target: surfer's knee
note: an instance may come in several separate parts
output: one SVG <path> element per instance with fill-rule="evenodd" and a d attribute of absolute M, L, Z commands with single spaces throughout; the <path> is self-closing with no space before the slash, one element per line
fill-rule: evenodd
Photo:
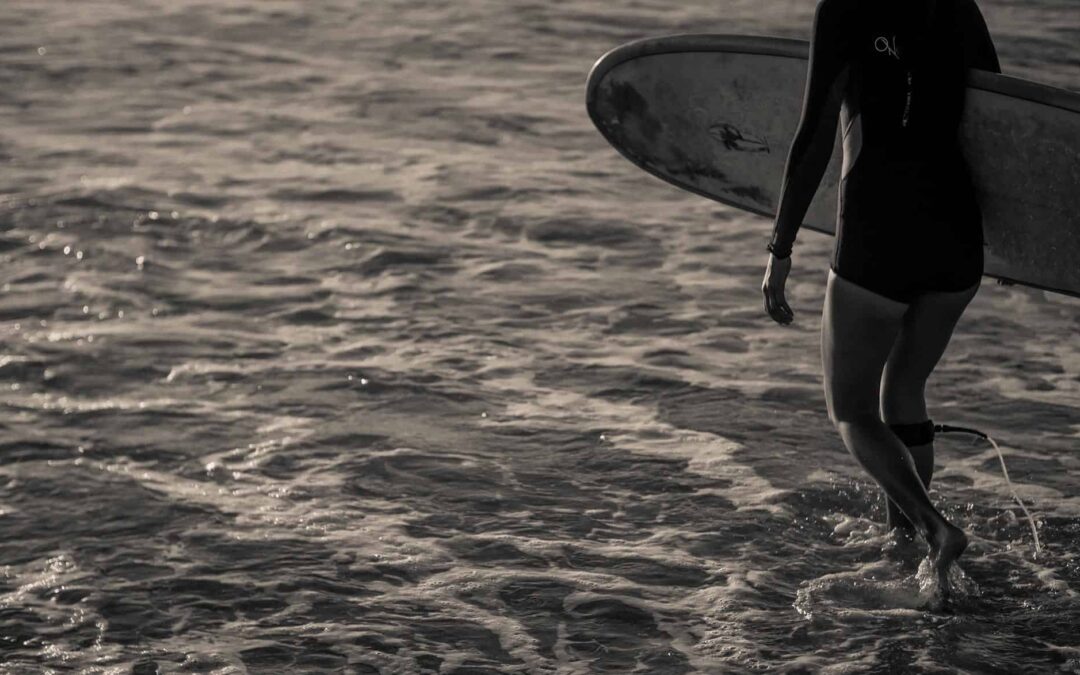
<path fill-rule="evenodd" d="M 870 420 L 881 423 L 879 411 L 880 402 L 878 392 L 869 380 L 853 377 L 842 378 L 834 376 L 826 379 L 826 405 L 829 419 L 836 428 L 843 423 L 860 424 Z"/>
<path fill-rule="evenodd" d="M 882 383 L 881 392 L 881 417 L 887 423 L 898 423 L 913 420 L 925 419 L 927 415 L 925 396 L 926 379 L 919 377 L 906 377 L 902 374 L 887 371 Z"/>
<path fill-rule="evenodd" d="M 830 422 L 839 430 L 843 425 L 862 427 L 877 425 L 882 425 L 883 423 L 878 413 L 870 403 L 863 403 L 839 401 L 833 400 L 827 405 Z"/>

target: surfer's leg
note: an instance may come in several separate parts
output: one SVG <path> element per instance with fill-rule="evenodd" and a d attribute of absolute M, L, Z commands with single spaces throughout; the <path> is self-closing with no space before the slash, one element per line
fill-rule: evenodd
<path fill-rule="evenodd" d="M 928 490 L 932 479 L 934 466 L 933 423 L 928 419 L 918 424 L 905 424 L 891 423 L 886 419 L 891 430 L 898 436 L 908 449 L 914 463 L 916 472 L 924 486 Z M 915 527 L 894 502 L 885 493 L 886 507 L 886 527 L 890 530 L 898 529 L 907 533 L 914 533 Z"/>
<path fill-rule="evenodd" d="M 945 351 L 957 322 L 979 287 L 978 280 L 970 288 L 955 292 L 929 292 L 915 298 L 904 315 L 899 334 L 886 363 L 881 381 L 881 416 L 886 423 L 891 425 L 908 447 L 919 475 L 927 489 L 933 476 L 934 454 L 932 426 L 928 432 L 915 425 L 925 424 L 929 419 L 925 399 L 925 388 L 927 380 Z M 913 525 L 894 502 L 886 496 L 888 528 L 913 529 Z"/>
<path fill-rule="evenodd" d="M 830 272 L 828 281 L 822 325 L 822 349 L 826 397 L 830 417 L 848 449 L 928 541 L 940 585 L 944 584 L 947 567 L 966 547 L 966 538 L 962 531 L 950 524 L 932 504 L 906 447 L 881 418 L 879 392 L 882 372 L 901 328 L 907 305 L 867 290 Z"/>
<path fill-rule="evenodd" d="M 955 292 L 928 292 L 915 298 L 905 314 L 904 319 L 881 378 L 881 419 L 890 424 L 914 424 L 928 421 L 926 394 L 927 381 L 944 354 L 960 316 L 974 297 L 982 280 L 981 275 L 971 287 Z M 919 433 L 913 428 L 912 442 L 907 445 L 923 483 L 929 488 L 934 469 L 933 434 Z M 892 500 L 887 499 L 888 521 L 889 528 L 898 527 L 910 529 L 912 525 Z M 923 437 L 924 443 L 918 443 L 919 436 Z"/>

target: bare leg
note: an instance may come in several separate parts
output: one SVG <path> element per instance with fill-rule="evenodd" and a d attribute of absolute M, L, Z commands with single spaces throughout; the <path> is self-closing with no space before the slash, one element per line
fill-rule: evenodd
<path fill-rule="evenodd" d="M 884 367 L 901 328 L 907 305 L 883 297 L 839 277 L 830 270 L 822 326 L 822 348 L 826 396 L 830 417 L 849 451 L 882 488 L 929 544 L 935 573 L 942 591 L 947 591 L 946 574 L 949 566 L 962 552 L 967 542 L 963 532 L 949 523 L 933 505 L 918 474 L 910 452 L 880 417 L 879 387 Z"/>
<path fill-rule="evenodd" d="M 950 525 L 932 504 L 918 475 L 913 461 L 907 449 L 877 415 L 841 415 L 836 419 L 835 424 L 846 446 L 863 467 L 879 484 L 933 547 L 932 537 Z"/>
<path fill-rule="evenodd" d="M 929 444 L 908 447 L 908 451 L 912 458 L 915 466 L 916 472 L 924 486 L 928 490 L 932 479 L 934 463 L 934 445 Z M 898 529 L 914 534 L 915 527 L 894 502 L 886 496 L 886 525 L 889 530 Z M 896 422 L 886 421 L 891 424 Z"/>
<path fill-rule="evenodd" d="M 980 286 L 977 282 L 971 288 L 957 292 L 938 292 L 925 294 L 914 301 L 904 315 L 900 332 L 886 363 L 880 386 L 882 419 L 888 424 L 916 424 L 929 418 L 925 401 L 925 388 L 927 380 L 945 351 L 957 322 Z M 933 475 L 934 461 L 934 445 L 930 443 L 909 448 L 922 483 L 928 488 Z M 887 526 L 913 532 L 914 526 L 895 503 L 886 496 Z"/>

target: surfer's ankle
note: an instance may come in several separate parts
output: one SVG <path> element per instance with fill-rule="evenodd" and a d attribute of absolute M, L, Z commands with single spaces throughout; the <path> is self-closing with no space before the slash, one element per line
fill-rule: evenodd
<path fill-rule="evenodd" d="M 946 522 L 943 527 L 934 532 L 929 539 L 931 560 L 939 574 L 943 574 L 947 572 L 949 565 L 959 558 L 968 545 L 968 539 L 963 530 Z"/>

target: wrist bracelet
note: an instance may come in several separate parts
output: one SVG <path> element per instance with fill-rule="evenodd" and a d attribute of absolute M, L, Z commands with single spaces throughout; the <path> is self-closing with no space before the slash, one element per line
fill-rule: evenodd
<path fill-rule="evenodd" d="M 778 259 L 785 259 L 790 257 L 791 253 L 791 249 L 787 250 L 786 254 L 780 255 L 777 251 L 772 242 L 770 242 L 766 247 L 769 252 Z"/>

